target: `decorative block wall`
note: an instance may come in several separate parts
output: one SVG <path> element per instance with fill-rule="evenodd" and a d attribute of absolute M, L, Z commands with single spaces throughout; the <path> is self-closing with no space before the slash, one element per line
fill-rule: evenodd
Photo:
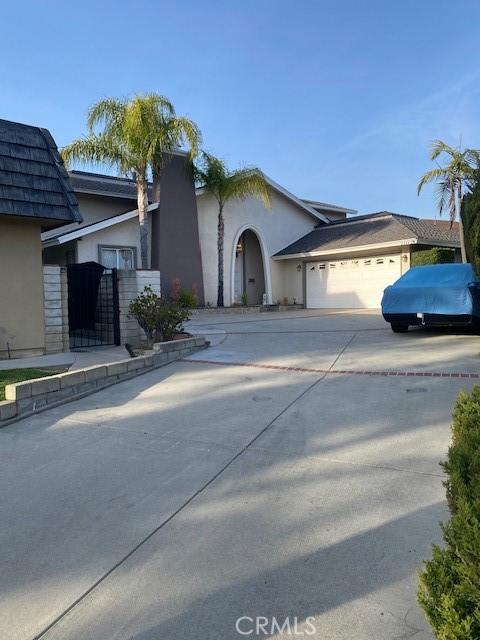
<path fill-rule="evenodd" d="M 45 265 L 43 266 L 44 300 L 45 342 L 45 353 L 56 353 L 69 350 L 68 304 L 67 272 L 65 267 Z"/>
<path fill-rule="evenodd" d="M 142 292 L 145 286 L 150 285 L 153 291 L 159 295 L 161 291 L 160 276 L 160 272 L 156 270 L 118 270 L 118 277 L 119 306 L 120 318 L 120 336 L 122 345 L 127 342 L 135 344 L 146 342 L 146 338 L 144 332 L 139 326 L 137 321 L 129 316 L 128 310 L 130 302 Z"/>

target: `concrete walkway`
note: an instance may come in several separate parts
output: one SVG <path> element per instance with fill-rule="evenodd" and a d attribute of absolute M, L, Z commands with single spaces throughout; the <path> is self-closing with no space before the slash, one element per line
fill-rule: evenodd
<path fill-rule="evenodd" d="M 191 328 L 211 330 L 218 343 L 202 354 L 209 364 L 193 357 L 0 430 L 0 480 L 2 488 L 0 522 L 0 637 L 16 640 L 39 638 L 65 640 L 239 640 L 236 622 L 247 632 L 257 616 L 267 619 L 267 634 L 249 637 L 283 637 L 268 624 L 296 620 L 298 632 L 314 629 L 316 640 L 391 640 L 411 637 L 421 640 L 432 639 L 415 599 L 416 570 L 440 536 L 439 521 L 447 516 L 439 464 L 448 447 L 452 405 L 460 389 L 472 387 L 473 380 L 458 378 L 356 375 L 341 371 L 395 368 L 421 372 L 448 371 L 479 372 L 478 336 L 416 331 L 395 336 L 376 314 L 345 313 L 333 315 L 296 312 L 287 319 L 283 314 L 237 319 L 195 319 Z"/>
<path fill-rule="evenodd" d="M 54 354 L 28 358 L 19 358 L 8 360 L 0 360 L 0 370 L 20 368 L 54 368 L 74 370 L 90 366 L 119 361 L 129 357 L 123 345 L 122 346 L 95 347 L 88 350 Z"/>

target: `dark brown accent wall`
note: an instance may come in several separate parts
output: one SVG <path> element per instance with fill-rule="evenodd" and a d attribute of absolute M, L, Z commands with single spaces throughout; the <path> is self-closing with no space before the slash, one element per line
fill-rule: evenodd
<path fill-rule="evenodd" d="M 195 285 L 202 305 L 204 301 L 202 263 L 199 238 L 197 206 L 193 175 L 185 157 L 176 154 L 164 168 L 161 185 L 161 210 L 152 212 L 152 268 L 160 270 L 162 294 L 169 295 L 173 278 L 179 278 L 183 287 L 190 289 Z"/>

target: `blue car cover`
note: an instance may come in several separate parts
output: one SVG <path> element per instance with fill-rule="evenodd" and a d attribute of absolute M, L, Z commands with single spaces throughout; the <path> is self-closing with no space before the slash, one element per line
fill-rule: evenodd
<path fill-rule="evenodd" d="M 399 280 L 385 289 L 382 301 L 382 314 L 410 314 L 415 313 L 453 315 L 478 315 L 477 295 L 472 296 L 472 289 L 476 289 L 475 285 L 478 281 L 471 264 L 440 264 L 410 268 Z"/>

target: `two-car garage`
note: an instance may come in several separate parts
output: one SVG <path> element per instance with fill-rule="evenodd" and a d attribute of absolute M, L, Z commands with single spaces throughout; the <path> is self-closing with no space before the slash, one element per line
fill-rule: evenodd
<path fill-rule="evenodd" d="M 306 308 L 379 308 L 384 289 L 398 279 L 401 275 L 401 253 L 389 255 L 361 257 L 351 259 L 329 260 L 310 262 L 305 262 L 306 282 Z"/>
<path fill-rule="evenodd" d="M 312 231 L 275 254 L 273 259 L 287 261 L 285 284 L 286 297 L 302 302 L 307 308 L 372 309 L 380 307 L 384 289 L 393 283 L 410 268 L 412 253 L 422 248 L 445 247 L 456 249 L 459 245 L 458 230 L 434 220 L 421 219 L 388 212 L 380 212 L 318 225 Z M 298 291 L 302 275 L 302 292 Z"/>

